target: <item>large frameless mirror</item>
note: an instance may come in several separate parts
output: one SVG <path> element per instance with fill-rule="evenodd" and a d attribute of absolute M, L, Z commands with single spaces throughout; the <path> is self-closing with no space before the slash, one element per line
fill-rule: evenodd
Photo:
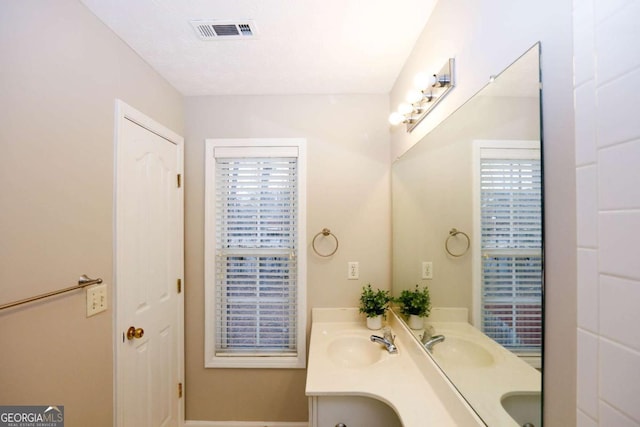
<path fill-rule="evenodd" d="M 429 316 L 412 329 L 416 338 L 488 426 L 541 426 L 541 386 L 543 319 L 542 162 L 540 78 L 540 45 L 536 44 L 395 162 L 392 167 L 393 241 L 393 293 L 397 298 L 402 291 L 428 288 L 432 308 Z"/>

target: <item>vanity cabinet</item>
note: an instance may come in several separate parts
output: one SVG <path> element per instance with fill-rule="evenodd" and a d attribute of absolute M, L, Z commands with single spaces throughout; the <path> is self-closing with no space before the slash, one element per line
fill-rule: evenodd
<path fill-rule="evenodd" d="M 310 423 L 309 427 L 334 427 L 343 425 L 346 427 L 402 427 L 400 420 L 394 410 L 386 404 L 376 399 L 358 396 L 314 396 L 309 398 L 309 406 L 310 412 L 309 417 Z"/>

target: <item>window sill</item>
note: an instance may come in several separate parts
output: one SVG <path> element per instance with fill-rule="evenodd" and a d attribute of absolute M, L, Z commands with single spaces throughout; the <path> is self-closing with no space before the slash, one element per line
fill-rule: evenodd
<path fill-rule="evenodd" d="M 264 368 L 287 369 L 302 369 L 306 368 L 306 359 L 304 355 L 299 354 L 296 356 L 220 356 L 207 357 L 205 360 L 205 368 Z"/>

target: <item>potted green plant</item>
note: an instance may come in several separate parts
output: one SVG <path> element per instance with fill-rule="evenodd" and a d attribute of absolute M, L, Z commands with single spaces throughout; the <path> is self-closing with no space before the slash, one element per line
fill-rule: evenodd
<path fill-rule="evenodd" d="M 365 314 L 367 319 L 367 328 L 376 330 L 382 328 L 382 319 L 385 315 L 390 303 L 392 299 L 388 290 L 382 290 L 378 289 L 374 291 L 370 284 L 368 284 L 362 288 L 362 292 L 360 298 L 360 302 L 359 311 Z"/>
<path fill-rule="evenodd" d="M 429 290 L 426 286 L 421 290 L 417 283 L 414 290 L 403 290 L 400 295 L 395 301 L 400 304 L 400 310 L 402 314 L 408 317 L 409 325 L 411 329 L 422 329 L 424 326 L 424 317 L 428 316 L 431 308 Z"/>

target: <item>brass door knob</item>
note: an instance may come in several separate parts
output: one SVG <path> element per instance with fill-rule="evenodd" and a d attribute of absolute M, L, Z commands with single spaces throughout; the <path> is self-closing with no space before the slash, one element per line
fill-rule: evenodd
<path fill-rule="evenodd" d="M 144 330 L 141 328 L 136 328 L 132 325 L 127 331 L 126 335 L 128 340 L 137 339 L 141 339 L 144 335 Z"/>

